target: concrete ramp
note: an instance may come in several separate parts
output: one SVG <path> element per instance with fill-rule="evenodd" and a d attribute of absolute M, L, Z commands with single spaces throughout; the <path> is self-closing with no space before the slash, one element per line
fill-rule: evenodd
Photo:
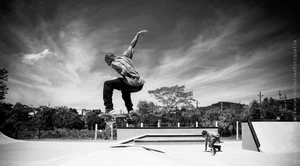
<path fill-rule="evenodd" d="M 4 144 L 8 144 L 13 143 L 20 142 L 20 140 L 16 140 L 11 138 L 7 136 L 1 132 L 0 133 L 0 145 Z"/>
<path fill-rule="evenodd" d="M 243 149 L 248 150 L 260 151 L 266 153 L 291 153 L 300 152 L 300 122 L 282 122 L 278 121 L 270 122 L 263 121 L 261 122 L 250 122 L 250 126 L 246 122 L 242 124 L 243 144 Z M 253 128 L 253 132 L 251 129 L 251 124 Z M 258 140 L 259 144 L 256 144 Z"/>
<path fill-rule="evenodd" d="M 300 122 L 252 122 L 254 128 L 257 135 L 257 137 L 260 142 L 260 149 L 262 152 L 269 153 L 287 153 L 300 152 Z"/>
<path fill-rule="evenodd" d="M 256 151 L 260 152 L 260 144 L 251 121 L 247 121 L 249 122 L 242 123 L 242 149 L 247 150 Z"/>

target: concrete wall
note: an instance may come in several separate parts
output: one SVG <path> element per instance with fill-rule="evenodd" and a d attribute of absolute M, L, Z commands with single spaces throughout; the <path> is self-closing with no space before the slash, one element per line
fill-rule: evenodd
<path fill-rule="evenodd" d="M 118 128 L 117 131 L 117 140 L 124 140 L 139 136 L 149 134 L 177 134 L 196 135 L 202 135 L 202 131 L 204 130 L 209 131 L 218 132 L 218 128 L 214 127 L 210 127 L 212 128 Z"/>
<path fill-rule="evenodd" d="M 281 153 L 296 152 L 300 152 L 300 122 L 252 122 L 254 128 L 260 143 L 260 149 L 262 152 L 271 153 Z"/>
<path fill-rule="evenodd" d="M 261 152 L 270 153 L 283 153 L 300 152 L 300 122 L 282 122 L 278 121 L 270 122 L 265 122 L 261 121 L 263 122 L 252 122 L 252 124 L 260 144 L 260 148 L 259 148 Z M 253 144 L 249 138 L 251 138 L 249 134 L 251 134 L 250 133 L 246 126 L 247 123 L 242 123 L 243 146 L 249 146 L 247 147 L 253 146 Z"/>

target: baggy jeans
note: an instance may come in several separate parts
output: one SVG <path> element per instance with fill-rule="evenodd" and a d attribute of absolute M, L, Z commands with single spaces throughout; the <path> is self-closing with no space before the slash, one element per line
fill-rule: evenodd
<path fill-rule="evenodd" d="M 113 92 L 114 89 L 121 91 L 122 95 L 122 99 L 124 100 L 126 109 L 128 109 L 127 110 L 129 114 L 129 111 L 133 110 L 133 105 L 131 99 L 131 93 L 137 92 L 141 90 L 143 87 L 143 85 L 137 86 L 131 86 L 125 83 L 123 79 L 124 78 L 116 78 L 118 79 L 109 80 L 104 82 L 103 92 L 103 96 L 104 104 L 106 108 L 106 110 L 113 110 L 113 104 L 112 100 Z"/>

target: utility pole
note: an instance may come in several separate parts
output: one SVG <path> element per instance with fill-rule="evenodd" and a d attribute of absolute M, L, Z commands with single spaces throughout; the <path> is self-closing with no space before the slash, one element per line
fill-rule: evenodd
<path fill-rule="evenodd" d="M 221 102 L 221 111 L 223 111 L 223 102 Z"/>
<path fill-rule="evenodd" d="M 287 104 L 286 100 L 287 98 L 285 93 L 284 98 L 285 108 L 287 108 Z"/>
<path fill-rule="evenodd" d="M 280 89 L 278 94 L 279 96 L 279 100 L 283 99 L 281 97 L 282 95 Z"/>
<path fill-rule="evenodd" d="M 259 101 L 261 106 L 261 99 L 263 95 L 262 95 L 260 91 L 258 95 L 259 97 Z"/>

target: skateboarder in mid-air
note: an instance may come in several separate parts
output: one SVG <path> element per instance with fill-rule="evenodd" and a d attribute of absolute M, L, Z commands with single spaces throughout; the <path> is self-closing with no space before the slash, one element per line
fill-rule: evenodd
<path fill-rule="evenodd" d="M 122 77 L 116 79 L 110 80 L 104 82 L 103 93 L 103 97 L 105 108 L 105 113 L 109 114 L 114 112 L 113 104 L 112 102 L 113 90 L 117 90 L 121 91 L 122 95 L 122 99 L 123 99 L 129 115 L 133 112 L 133 106 L 131 98 L 131 93 L 137 92 L 142 89 L 145 82 L 142 78 L 137 70 L 134 65 L 132 61 L 134 49 L 140 36 L 145 35 L 143 34 L 149 31 L 143 30 L 137 33 L 127 50 L 121 55 L 117 56 L 112 53 L 107 53 L 105 57 L 106 63 L 119 73 Z"/>
<path fill-rule="evenodd" d="M 221 146 L 219 145 L 215 145 L 216 141 L 217 142 L 221 143 L 220 139 L 220 135 L 218 133 L 212 132 L 211 131 L 207 132 L 208 131 L 204 130 L 202 131 L 202 135 L 205 139 L 205 151 L 207 151 L 207 145 L 209 142 L 209 147 L 210 147 L 212 151 L 212 155 L 215 155 L 216 153 L 216 147 L 219 151 L 221 150 Z"/>

